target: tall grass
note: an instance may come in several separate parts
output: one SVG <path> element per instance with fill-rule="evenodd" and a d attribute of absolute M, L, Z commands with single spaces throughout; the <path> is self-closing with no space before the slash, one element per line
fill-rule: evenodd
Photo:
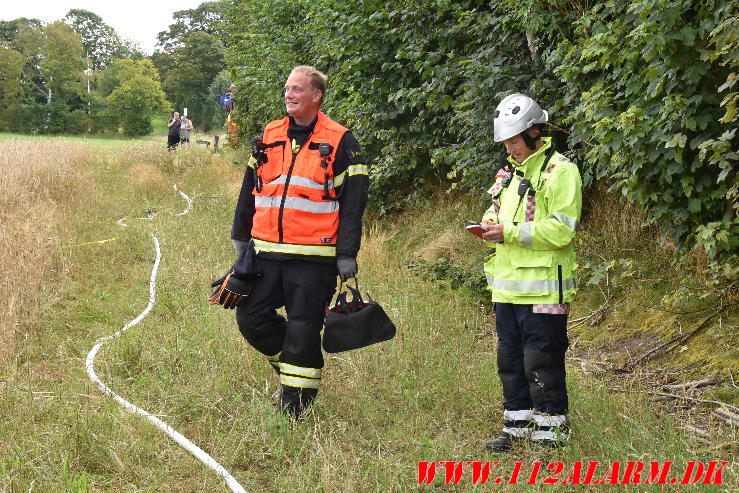
<path fill-rule="evenodd" d="M 529 471 L 533 460 L 573 462 L 591 460 L 710 460 L 733 457 L 730 450 L 714 450 L 689 439 L 670 416 L 655 414 L 637 384 L 614 393 L 612 383 L 569 367 L 569 383 L 572 399 L 573 441 L 564 449 L 546 450 L 523 447 L 508 455 L 485 453 L 480 445 L 501 428 L 500 388 L 495 371 L 494 320 L 465 293 L 415 276 L 405 267 L 406 258 L 461 257 L 460 251 L 480 249 L 480 242 L 460 229 L 466 219 L 474 219 L 475 205 L 450 201 L 422 214 L 409 214 L 397 220 L 368 226 L 359 260 L 361 287 L 382 303 L 399 328 L 394 340 L 357 351 L 328 356 L 320 395 L 304 423 L 290 424 L 278 413 L 270 397 L 278 382 L 267 362 L 244 342 L 236 327 L 233 312 L 207 305 L 208 284 L 235 260 L 228 234 L 243 171 L 225 158 L 194 146 L 169 154 L 158 144 L 124 144 L 109 151 L 100 150 L 78 161 L 86 171 L 77 190 L 90 190 L 56 221 L 74 241 L 52 243 L 50 250 L 64 253 L 64 273 L 51 304 L 42 303 L 14 371 L 3 373 L 0 382 L 0 491 L 226 491 L 214 474 L 140 417 L 124 412 L 88 381 L 83 359 L 97 337 L 113 333 L 142 311 L 148 298 L 148 281 L 154 258 L 151 233 L 160 239 L 162 253 L 155 308 L 143 322 L 103 348 L 94 364 L 98 375 L 121 396 L 164 419 L 223 464 L 251 492 L 401 492 L 416 490 L 416 465 L 418 460 L 498 460 L 509 474 L 515 461 L 523 461 Z M 186 203 L 171 187 L 174 183 L 196 201 L 190 214 L 179 216 Z M 471 484 L 444 487 L 437 484 L 419 490 L 475 491 Z M 526 491 L 563 491 L 567 487 L 533 486 Z M 725 474 L 729 484 L 736 484 L 735 468 Z M 638 491 L 663 491 L 640 486 Z M 463 261 L 475 263 L 475 253 Z"/>
<path fill-rule="evenodd" d="M 63 253 L 60 247 L 69 210 L 81 201 L 90 190 L 91 184 L 85 173 L 85 168 L 92 165 L 92 152 L 88 145 L 57 142 L 8 140 L 0 143 L 0 275 L 4 280 L 0 318 L 0 364 L 6 364 L 16 357 L 16 341 L 27 334 L 29 328 L 40 323 L 39 316 L 43 308 L 54 302 L 56 290 L 50 279 L 62 279 L 64 270 Z"/>

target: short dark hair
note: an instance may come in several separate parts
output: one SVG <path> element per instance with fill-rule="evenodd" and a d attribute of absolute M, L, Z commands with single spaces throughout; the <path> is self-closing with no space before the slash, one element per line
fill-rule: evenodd
<path fill-rule="evenodd" d="M 520 134 L 528 148 L 533 150 L 536 149 L 536 143 L 540 138 L 544 136 L 546 125 L 541 123 L 537 123 L 525 130 Z M 532 129 L 539 131 L 537 136 L 533 137 L 528 134 L 528 131 Z"/>

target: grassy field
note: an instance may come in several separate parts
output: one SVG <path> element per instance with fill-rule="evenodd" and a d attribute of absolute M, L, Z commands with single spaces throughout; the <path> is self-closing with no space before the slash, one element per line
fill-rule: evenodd
<path fill-rule="evenodd" d="M 167 126 L 168 120 L 168 116 L 157 116 L 152 119 L 152 125 L 153 129 L 152 134 L 157 135 L 162 135 L 166 136 L 168 132 L 168 128 Z"/>
<path fill-rule="evenodd" d="M 429 205 L 429 211 L 369 222 L 359 260 L 362 287 L 384 306 L 398 327 L 398 336 L 388 343 L 327 357 L 321 393 L 304 423 L 286 422 L 269 399 L 277 384 L 270 366 L 241 339 L 231 311 L 207 305 L 208 284 L 235 260 L 228 232 L 243 172 L 228 155 L 216 155 L 195 145 L 168 154 L 162 142 L 57 138 L 10 138 L 0 135 L 0 219 L 2 223 L 0 272 L 9 284 L 2 297 L 0 399 L 0 491 L 165 492 L 228 491 L 217 476 L 140 416 L 125 411 L 87 378 L 84 359 L 97 339 L 117 331 L 145 309 L 155 252 L 152 234 L 158 238 L 162 251 L 154 308 L 145 320 L 102 348 L 95 362 L 96 373 L 115 393 L 164 420 L 218 460 L 250 492 L 335 492 L 484 491 L 496 485 L 473 486 L 468 475 L 457 485 L 443 486 L 443 474 L 431 485 L 417 487 L 417 461 L 500 461 L 493 476 L 510 475 L 517 460 L 523 463 L 520 482 L 526 483 L 535 461 L 564 463 L 563 480 L 571 465 L 579 461 L 673 461 L 680 474 L 688 461 L 727 460 L 723 486 L 692 485 L 694 491 L 736 491 L 737 430 L 706 420 L 709 435 L 697 441 L 681 427 L 680 420 L 706 412 L 705 407 L 675 415 L 673 406 L 658 407 L 642 384 L 643 376 L 604 374 L 599 365 L 620 365 L 629 354 L 606 350 L 617 329 L 632 333 L 639 324 L 692 323 L 701 313 L 677 319 L 634 311 L 634 305 L 623 305 L 574 329 L 568 381 L 571 399 L 572 439 L 568 446 L 554 450 L 523 447 L 507 455 L 486 453 L 480 446 L 501 428 L 500 386 L 496 375 L 494 321 L 473 285 L 455 283 L 455 274 L 474 272 L 485 251 L 475 238 L 455 226 L 481 214 L 475 200 L 448 199 Z M 660 305 L 652 298 L 672 291 L 658 282 L 658 272 L 670 264 L 652 251 L 621 256 L 639 266 L 636 275 L 622 262 L 587 265 L 587 283 L 571 319 L 589 316 L 612 291 L 621 300 L 637 297 L 644 304 Z M 633 223 L 603 225 L 592 219 L 580 246 L 586 260 L 634 246 L 607 234 L 609 227 L 623 232 Z M 669 491 L 670 486 L 589 486 L 583 491 Z M 714 342 L 714 379 L 732 358 Z M 506 486 L 531 491 L 564 491 L 569 485 Z M 194 198 L 192 212 L 180 216 L 187 204 L 172 186 Z M 655 378 L 661 367 L 652 362 L 639 371 Z M 630 242 L 653 245 L 648 231 Z M 723 398 L 737 404 L 727 379 Z M 695 337 L 717 337 L 714 328 Z M 641 354 L 650 344 L 630 347 Z M 542 469 L 538 484 L 552 471 Z M 725 317 L 722 329 L 737 321 Z"/>
<path fill-rule="evenodd" d="M 143 137 L 129 138 L 124 136 L 96 135 L 81 135 L 77 136 L 69 135 L 40 136 L 36 135 L 20 134 L 16 134 L 4 132 L 0 132 L 0 143 L 11 139 L 16 140 L 32 142 L 62 142 L 85 143 L 97 148 L 103 148 L 112 151 L 125 144 L 137 142 L 149 142 L 158 143 L 165 147 L 167 143 L 167 123 L 166 118 L 153 118 L 152 123 L 154 129 L 151 134 Z M 198 130 L 194 130 L 191 140 L 193 144 L 198 140 L 205 140 L 211 142 L 211 148 L 213 145 L 213 137 L 212 132 L 204 134 Z"/>

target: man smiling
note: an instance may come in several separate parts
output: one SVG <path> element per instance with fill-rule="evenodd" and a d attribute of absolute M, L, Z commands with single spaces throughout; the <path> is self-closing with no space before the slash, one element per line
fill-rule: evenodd
<path fill-rule="evenodd" d="M 294 119 L 296 124 L 302 126 L 308 126 L 317 115 L 317 110 L 320 106 L 325 90 L 321 91 L 322 84 L 318 83 L 318 88 L 314 89 L 309 75 L 302 71 L 294 71 L 288 78 L 285 84 L 284 91 L 284 98 L 287 113 Z"/>
<path fill-rule="evenodd" d="M 252 346 L 265 355 L 279 376 L 281 409 L 297 419 L 318 393 L 324 361 L 321 350 L 320 337 L 326 307 L 335 292 L 337 273 L 343 282 L 357 274 L 356 258 L 360 245 L 362 227 L 361 220 L 367 199 L 369 175 L 359 144 L 346 128 L 327 117 L 320 109 L 326 90 L 326 76 L 311 66 L 298 66 L 293 69 L 284 86 L 284 103 L 288 116 L 267 125 L 246 170 L 232 228 L 232 240 L 239 253 L 252 240 L 263 275 L 254 283 L 251 293 L 237 307 L 236 318 L 242 335 Z M 286 308 L 287 320 L 275 310 L 282 306 Z"/>

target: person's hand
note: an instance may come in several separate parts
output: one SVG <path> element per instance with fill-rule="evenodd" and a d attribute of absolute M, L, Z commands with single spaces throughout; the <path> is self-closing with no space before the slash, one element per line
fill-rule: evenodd
<path fill-rule="evenodd" d="M 348 279 L 355 277 L 357 273 L 358 269 L 357 263 L 355 259 L 356 258 L 340 256 L 337 259 L 337 266 L 339 273 L 340 278 L 343 283 Z"/>
<path fill-rule="evenodd" d="M 495 224 L 487 220 L 483 220 L 480 225 L 487 231 L 482 234 L 482 239 L 492 242 L 497 243 L 503 243 L 504 239 L 503 229 L 504 231 L 504 225 L 500 224 Z"/>
<path fill-rule="evenodd" d="M 484 229 L 488 230 L 488 229 L 496 224 L 496 223 L 493 222 L 487 219 L 483 219 L 480 223 L 480 224 L 483 228 Z"/>

